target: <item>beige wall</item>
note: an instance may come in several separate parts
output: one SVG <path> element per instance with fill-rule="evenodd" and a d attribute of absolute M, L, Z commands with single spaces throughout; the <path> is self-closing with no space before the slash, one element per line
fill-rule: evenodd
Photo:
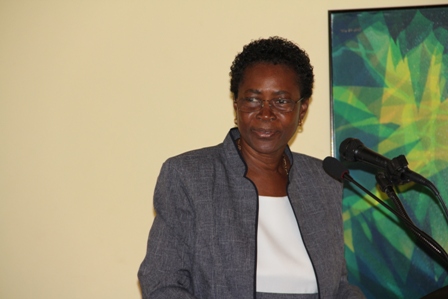
<path fill-rule="evenodd" d="M 140 298 L 136 273 L 145 252 L 147 233 L 153 219 L 152 194 L 161 163 L 168 157 L 188 150 L 221 142 L 229 128 L 233 126 L 233 115 L 228 88 L 230 62 L 244 44 L 255 38 L 278 35 L 293 39 L 307 50 L 315 67 L 316 81 L 314 97 L 304 129 L 292 145 L 293 149 L 321 158 L 330 154 L 328 43 L 327 15 L 328 9 L 339 9 L 432 4 L 441 4 L 446 1 L 426 0 L 390 0 L 364 1 L 355 0 L 213 1 L 168 1 L 118 0 L 50 1 L 0 0 L 0 298 L 11 299 Z"/>

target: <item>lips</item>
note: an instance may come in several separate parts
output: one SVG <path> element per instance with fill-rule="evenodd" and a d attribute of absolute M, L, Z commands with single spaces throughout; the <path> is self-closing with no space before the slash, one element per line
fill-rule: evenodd
<path fill-rule="evenodd" d="M 255 134 L 261 138 L 269 138 L 276 134 L 278 132 L 275 130 L 269 129 L 265 129 L 259 128 L 261 129 L 254 129 L 252 130 Z"/>

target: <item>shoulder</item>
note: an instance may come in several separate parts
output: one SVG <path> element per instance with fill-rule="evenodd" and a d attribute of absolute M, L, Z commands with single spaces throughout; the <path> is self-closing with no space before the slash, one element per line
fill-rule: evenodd
<path fill-rule="evenodd" d="M 171 163 L 192 163 L 205 159 L 213 159 L 219 156 L 222 149 L 222 144 L 218 144 L 218 145 L 197 149 L 182 153 L 178 155 L 171 157 L 167 160 Z"/>
<path fill-rule="evenodd" d="M 169 209 L 169 207 L 175 200 L 176 204 L 170 208 L 181 207 L 188 209 L 193 205 L 192 199 L 199 198 L 206 192 L 207 188 L 210 184 L 213 176 L 213 172 L 216 167 L 214 165 L 219 158 L 220 146 L 216 146 L 199 149 L 183 153 L 167 159 L 163 164 L 157 180 L 154 196 L 154 205 L 158 214 L 165 209 Z"/>
<path fill-rule="evenodd" d="M 167 168 L 171 170 L 175 170 L 182 173 L 202 173 L 208 169 L 209 169 L 215 164 L 222 160 L 222 144 L 217 144 L 219 145 L 194 150 L 183 153 L 173 157 L 168 158 L 164 163 L 162 169 Z"/>
<path fill-rule="evenodd" d="M 315 165 L 323 163 L 322 162 L 322 160 L 305 154 L 294 152 L 292 152 L 293 158 L 295 163 L 296 160 L 301 162 L 308 163 Z"/>
<path fill-rule="evenodd" d="M 294 170 L 300 177 L 317 182 L 330 186 L 334 188 L 341 188 L 342 186 L 341 182 L 338 181 L 328 175 L 324 170 L 322 164 L 323 160 L 303 154 L 299 153 L 292 153 L 293 157 L 293 166 Z"/>
<path fill-rule="evenodd" d="M 322 164 L 322 160 L 319 159 L 314 157 L 299 153 L 292 153 L 293 157 L 293 167 L 298 168 L 299 168 L 301 172 L 311 172 L 315 173 L 316 172 L 320 173 L 323 172 Z"/>
<path fill-rule="evenodd" d="M 170 158 L 164 163 L 164 167 L 167 168 L 175 169 L 181 173 L 192 175 L 199 174 L 202 176 L 216 172 L 220 173 L 222 171 L 226 170 L 231 171 L 229 170 L 244 172 L 244 164 L 241 159 L 237 150 L 234 139 L 238 137 L 236 129 L 231 129 L 222 143 L 212 146 L 186 152 Z"/>

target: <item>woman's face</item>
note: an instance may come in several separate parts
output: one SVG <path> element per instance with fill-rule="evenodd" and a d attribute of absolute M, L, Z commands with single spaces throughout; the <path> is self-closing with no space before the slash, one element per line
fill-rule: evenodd
<path fill-rule="evenodd" d="M 270 107 L 268 102 L 263 102 L 264 106 L 259 111 L 249 112 L 244 112 L 238 109 L 238 101 L 245 99 L 251 98 L 268 101 L 278 99 L 288 99 L 296 101 L 300 99 L 301 95 L 295 72 L 290 68 L 284 65 L 276 65 L 268 63 L 258 63 L 249 67 L 245 70 L 242 82 L 238 90 L 238 97 L 234 105 L 239 130 L 241 134 L 241 142 L 248 146 L 253 150 L 261 154 L 268 154 L 282 152 L 289 141 L 295 133 L 300 119 L 304 116 L 308 107 L 308 98 L 302 101 L 297 103 L 291 112 L 281 113 Z"/>

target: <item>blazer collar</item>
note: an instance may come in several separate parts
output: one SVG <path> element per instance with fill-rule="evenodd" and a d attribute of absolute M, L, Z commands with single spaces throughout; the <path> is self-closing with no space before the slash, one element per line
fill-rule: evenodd
<path fill-rule="evenodd" d="M 236 163 L 238 168 L 239 167 L 244 167 L 244 169 L 246 169 L 246 165 L 238 149 L 237 141 L 240 137 L 241 136 L 239 131 L 238 128 L 232 128 L 229 132 L 224 141 L 224 146 L 227 157 L 229 159 L 232 161 L 239 159 L 242 163 Z M 288 158 L 291 164 L 291 168 L 292 170 L 293 162 L 293 156 L 291 151 L 288 145 L 287 145 L 284 151 Z"/>

